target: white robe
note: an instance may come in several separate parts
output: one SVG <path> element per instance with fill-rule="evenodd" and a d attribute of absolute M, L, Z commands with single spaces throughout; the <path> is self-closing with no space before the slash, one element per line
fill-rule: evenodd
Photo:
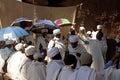
<path fill-rule="evenodd" d="M 20 67 L 21 64 L 20 63 L 22 59 L 25 55 L 26 54 L 24 54 L 19 51 L 16 52 L 10 57 L 8 61 L 7 70 L 11 79 L 15 80 L 19 80 L 20 72 L 19 73 Z"/>
<path fill-rule="evenodd" d="M 56 70 L 61 69 L 59 68 L 63 67 L 63 62 L 60 60 L 52 60 L 48 63 L 46 71 L 47 71 L 47 73 L 46 80 L 52 80 L 53 79 L 53 75 L 54 75 Z"/>
<path fill-rule="evenodd" d="M 102 52 L 99 45 L 98 44 L 97 40 L 92 40 L 89 42 L 90 54 L 91 54 L 93 58 L 93 62 L 91 66 L 91 68 L 92 68 L 98 71 L 102 74 L 104 74 L 104 60 L 102 54 Z"/>
<path fill-rule="evenodd" d="M 102 76 L 97 72 L 95 71 L 97 70 L 94 70 L 87 66 L 82 66 L 77 70 L 70 76 L 68 80 L 103 80 L 101 78 Z"/>
<path fill-rule="evenodd" d="M 32 60 L 25 56 L 23 57 L 22 58 L 20 64 L 20 70 L 19 68 L 20 74 L 19 78 L 20 76 L 20 80 L 28 80 L 27 77 L 27 75 L 28 69 L 32 62 Z"/>
<path fill-rule="evenodd" d="M 60 72 L 60 70 L 55 72 L 55 74 L 53 78 L 53 80 L 57 80 L 55 79 L 60 80 L 68 80 L 68 79 L 74 71 L 70 66 L 64 66 L 61 70 Z"/>
<path fill-rule="evenodd" d="M 75 56 L 77 60 L 77 67 L 75 68 L 79 68 L 80 66 L 79 57 L 75 55 L 77 54 L 75 53 L 80 53 L 81 54 L 87 52 L 85 48 L 85 47 L 82 46 L 82 44 L 77 44 L 79 45 L 75 48 L 72 48 L 71 44 L 68 45 L 69 54 L 71 54 Z"/>
<path fill-rule="evenodd" d="M 45 80 L 46 76 L 46 67 L 44 63 L 43 62 L 33 61 L 32 62 L 32 63 L 29 67 L 27 73 L 27 80 Z"/>
<path fill-rule="evenodd" d="M 10 49 L 6 47 L 7 48 L 1 49 L 0 50 L 0 72 L 3 73 L 5 72 L 2 70 L 2 69 L 5 63 L 5 60 L 9 58 L 9 55 L 10 57 L 13 53 Z"/>
<path fill-rule="evenodd" d="M 98 44 L 102 52 L 103 58 L 104 58 L 104 62 L 106 62 L 106 58 L 107 48 L 107 44 L 106 40 L 100 40 L 102 41 L 98 41 Z"/>
<path fill-rule="evenodd" d="M 110 67 L 109 68 L 105 70 L 105 74 L 104 77 L 105 75 L 105 80 L 120 80 L 120 69 L 116 69 L 116 68 L 112 66 Z"/>

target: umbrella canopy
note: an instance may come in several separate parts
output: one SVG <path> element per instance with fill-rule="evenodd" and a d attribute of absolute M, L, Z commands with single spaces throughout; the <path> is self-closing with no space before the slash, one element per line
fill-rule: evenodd
<path fill-rule="evenodd" d="M 54 21 L 58 26 L 59 26 L 72 25 L 72 24 L 68 19 L 64 18 L 61 18 Z"/>
<path fill-rule="evenodd" d="M 20 27 L 16 26 L 10 26 L 2 29 L 0 29 L 0 32 L 2 32 L 2 34 L 0 38 L 0 40 L 11 39 L 17 38 L 29 35 L 29 33 Z"/>
<path fill-rule="evenodd" d="M 12 23 L 11 26 L 19 26 L 23 28 L 24 29 L 27 27 L 31 27 L 32 25 L 32 20 L 28 18 L 19 18 L 15 19 Z"/>
<path fill-rule="evenodd" d="M 32 32 L 37 33 L 41 33 L 41 30 L 44 29 L 48 29 L 48 34 L 52 34 L 52 32 L 54 29 L 58 29 L 59 28 L 56 24 L 49 20 L 38 20 L 33 26 L 31 29 Z"/>

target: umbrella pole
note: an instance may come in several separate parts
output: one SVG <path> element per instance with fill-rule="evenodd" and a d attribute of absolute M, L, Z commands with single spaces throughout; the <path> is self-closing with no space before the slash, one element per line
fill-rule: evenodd
<path fill-rule="evenodd" d="M 4 28 L 2 26 L 1 18 L 0 20 L 0 29 Z"/>
<path fill-rule="evenodd" d="M 34 3 L 33 8 L 33 23 L 35 24 L 37 20 L 37 15 L 36 10 L 35 1 L 33 0 L 33 5 Z"/>

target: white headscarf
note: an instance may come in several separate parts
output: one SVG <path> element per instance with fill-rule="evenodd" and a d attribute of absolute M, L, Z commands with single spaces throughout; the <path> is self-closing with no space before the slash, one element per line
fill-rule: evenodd
<path fill-rule="evenodd" d="M 28 46 L 29 47 L 25 48 L 25 52 L 27 56 L 32 55 L 36 52 L 36 50 L 35 46 L 30 46 L 32 45 Z"/>
<path fill-rule="evenodd" d="M 18 43 L 15 47 L 15 49 L 19 51 L 20 50 L 24 48 L 22 43 Z"/>
<path fill-rule="evenodd" d="M 61 33 L 61 30 L 59 29 L 55 29 L 54 31 L 53 29 L 53 34 L 56 35 Z"/>
<path fill-rule="evenodd" d="M 47 56 L 51 58 L 55 56 L 55 55 L 59 53 L 59 49 L 56 47 L 52 47 L 54 48 L 50 48 L 47 53 Z"/>

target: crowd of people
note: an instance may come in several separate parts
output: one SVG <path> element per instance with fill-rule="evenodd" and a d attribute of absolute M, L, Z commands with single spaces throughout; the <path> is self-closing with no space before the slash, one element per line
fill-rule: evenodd
<path fill-rule="evenodd" d="M 41 32 L 36 41 L 34 40 L 33 36 L 29 30 L 30 35 L 25 37 L 21 40 L 17 41 L 18 42 L 11 40 L 7 40 L 2 43 L 1 42 L 0 51 L 0 68 L 1 80 L 120 80 L 120 36 L 115 39 L 115 46 L 116 48 L 114 56 L 109 60 L 107 60 L 107 55 L 108 48 L 107 39 L 102 31 L 103 27 L 102 25 L 97 25 L 97 31 L 86 31 L 85 27 L 80 27 L 79 29 L 79 33 L 76 32 L 74 28 L 70 28 L 70 32 L 68 32 L 68 36 L 65 36 L 66 39 L 62 39 L 61 36 L 62 33 L 60 29 L 57 29 L 53 30 L 53 34 L 51 35 L 54 37 L 48 37 L 48 29 L 42 29 Z M 67 40 L 67 43 L 64 41 Z"/>

